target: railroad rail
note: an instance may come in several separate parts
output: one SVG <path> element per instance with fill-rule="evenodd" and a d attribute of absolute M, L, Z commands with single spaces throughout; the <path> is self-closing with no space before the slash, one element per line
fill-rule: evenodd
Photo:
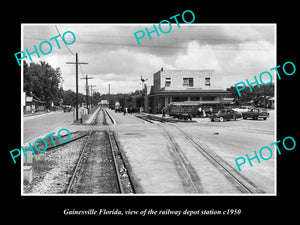
<path fill-rule="evenodd" d="M 124 190 L 123 185 L 121 181 L 119 170 L 117 163 L 115 152 L 119 151 L 118 150 L 113 143 L 115 142 L 114 137 L 108 127 L 107 127 L 108 129 L 106 131 L 109 141 L 111 150 L 111 152 L 113 159 L 114 169 L 117 177 L 118 185 L 120 192 L 120 193 L 124 193 Z M 112 123 L 114 123 L 111 116 L 109 114 L 106 109 L 102 109 L 103 115 L 103 125 L 108 126 L 109 124 L 107 120 L 107 116 L 109 118 Z"/>
<path fill-rule="evenodd" d="M 189 180 L 189 182 L 193 189 L 199 193 L 203 193 L 203 188 L 201 184 L 200 179 L 195 171 L 176 142 L 172 134 L 167 130 L 167 126 L 173 127 L 179 130 L 183 137 L 191 143 L 192 143 L 196 150 L 216 168 L 242 193 L 247 193 L 251 194 L 258 193 L 264 193 L 266 192 L 260 189 L 252 182 L 240 173 L 234 168 L 215 153 L 209 149 L 205 148 L 201 144 L 180 128 L 173 123 L 166 125 L 166 121 L 162 120 L 156 120 L 155 118 L 154 122 L 158 121 L 161 123 L 156 123 L 156 125 L 163 129 L 169 142 L 170 143 L 174 153 L 176 154 L 177 162 L 179 161 L 181 163 L 181 167 L 184 169 L 186 176 Z M 148 122 L 153 123 L 152 118 L 146 117 L 140 117 Z"/>
<path fill-rule="evenodd" d="M 136 117 L 144 120 L 150 123 L 167 123 L 165 122 L 172 123 L 194 123 L 197 121 L 184 120 L 176 119 L 171 117 L 165 118 L 167 117 L 161 117 L 148 114 L 142 113 L 144 114 L 137 114 L 135 115 Z"/>
<path fill-rule="evenodd" d="M 113 159 L 115 171 L 116 171 L 119 188 L 121 193 L 136 193 L 137 185 L 136 186 L 134 181 L 133 183 L 132 177 L 132 173 L 130 168 L 129 167 L 128 163 L 125 163 L 125 160 L 119 148 L 119 146 L 114 133 L 109 127 L 110 124 L 116 124 L 115 120 L 112 117 L 105 108 L 102 109 L 103 115 L 103 124 L 106 128 L 106 132 L 108 136 L 111 148 Z M 121 170 L 122 174 L 120 172 Z"/>
<path fill-rule="evenodd" d="M 168 141 L 169 141 L 171 148 L 171 150 L 169 149 L 171 157 L 172 157 L 176 167 L 176 169 L 182 181 L 183 185 L 184 188 L 187 193 L 203 193 L 204 189 L 201 183 L 201 181 L 195 170 L 186 157 L 184 153 L 178 145 L 171 133 L 164 127 L 159 125 L 160 128 L 164 130 Z"/>
<path fill-rule="evenodd" d="M 265 193 L 264 191 L 256 187 L 254 183 L 253 183 L 225 161 L 219 156 L 215 153 L 208 149 L 203 147 L 201 144 L 196 141 L 189 135 L 180 128 L 176 126 L 172 125 L 170 126 L 172 126 L 179 130 L 187 140 L 194 144 L 194 145 L 198 151 L 200 153 L 211 163 L 221 172 L 225 175 L 228 180 L 239 190 L 243 193 Z"/>
<path fill-rule="evenodd" d="M 98 111 L 94 118 L 93 119 L 91 123 L 91 127 L 88 133 L 88 138 L 86 139 L 82 149 L 81 149 L 80 153 L 79 158 L 74 169 L 73 173 L 69 182 L 65 193 L 68 194 L 70 191 L 74 182 L 75 178 L 81 163 L 82 159 L 83 156 L 86 150 L 86 148 L 88 144 L 94 128 L 97 123 L 97 120 L 100 110 L 99 108 Z M 87 135 L 83 135 L 85 136 Z M 82 138 L 83 136 L 82 137 L 79 138 Z"/>
<path fill-rule="evenodd" d="M 109 188 L 110 190 L 109 194 L 116 193 L 126 194 L 131 193 L 135 193 L 135 189 L 132 180 L 126 167 L 113 131 L 110 130 L 109 125 L 116 124 L 114 120 L 109 114 L 105 108 L 99 108 L 97 113 L 92 122 L 90 131 L 81 151 L 79 158 L 74 169 L 66 191 L 66 193 L 85 193 L 84 191 L 99 193 L 96 191 L 103 190 L 106 194 Z M 92 174 L 85 174 L 85 169 L 82 167 L 89 167 L 88 163 L 93 163 L 93 161 L 103 161 L 102 170 L 108 170 L 105 176 L 99 171 L 93 170 L 95 174 L 99 173 L 97 176 L 106 181 L 109 183 L 103 183 L 103 189 L 97 180 L 94 181 Z M 101 153 L 97 149 L 90 147 L 89 151 L 92 151 L 91 155 L 96 155 L 94 160 L 94 158 L 89 159 L 89 153 L 86 153 L 87 146 L 96 145 L 98 149 L 100 144 L 104 144 L 101 148 Z M 83 181 L 87 180 L 83 176 L 92 176 L 91 181 L 86 185 Z M 98 138 L 94 139 L 94 135 L 100 135 L 103 140 L 98 144 L 92 141 L 100 142 Z M 91 184 L 95 184 L 95 190 L 91 190 L 94 188 L 90 188 Z M 96 124 L 99 129 L 94 129 Z M 78 178 L 81 176 L 82 181 Z"/>
<path fill-rule="evenodd" d="M 93 143 L 90 143 L 91 136 L 97 132 L 105 132 L 105 140 L 107 140 L 109 144 L 109 147 L 105 147 L 105 154 L 109 154 L 112 156 L 105 155 L 104 158 L 98 160 L 109 162 L 113 165 L 113 172 L 108 172 L 116 175 L 114 175 L 117 185 L 113 189 L 113 193 L 134 193 L 134 189 L 128 185 L 124 185 L 124 179 L 129 179 L 123 164 L 122 175 L 120 172 L 120 167 L 119 169 L 120 161 L 120 157 L 115 154 L 119 151 L 118 146 L 116 143 L 115 137 L 113 133 L 109 128 L 108 117 L 112 124 L 115 123 L 112 117 L 108 113 L 104 108 L 100 108 L 97 113 L 93 121 L 92 120 L 92 125 L 87 139 L 86 139 L 77 162 L 71 178 L 69 182 L 68 186 L 66 190 L 66 193 L 74 192 L 73 188 L 76 177 L 79 171 L 82 166 L 83 156 L 85 153 L 88 145 L 90 145 Z M 94 131 L 95 125 L 104 126 L 107 128 L 103 131 Z M 101 123 L 97 122 L 100 113 L 102 114 L 101 116 L 102 120 Z M 86 175 L 82 172 L 84 177 Z M 99 186 L 102 184 L 96 184 Z M 105 184 L 108 186 L 110 185 Z M 111 168 L 111 166 L 108 167 Z"/>

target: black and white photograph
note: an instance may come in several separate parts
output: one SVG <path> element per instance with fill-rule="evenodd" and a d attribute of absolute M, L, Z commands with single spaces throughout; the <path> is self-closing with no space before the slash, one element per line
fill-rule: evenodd
<path fill-rule="evenodd" d="M 188 24 L 183 21 L 179 24 L 167 22 L 158 25 L 148 24 L 22 24 L 23 51 L 19 55 L 23 77 L 22 114 L 23 126 L 23 164 L 22 189 L 23 195 L 105 195 L 109 194 L 162 195 L 276 195 L 276 154 L 272 154 L 271 144 L 275 142 L 276 118 L 275 75 L 276 59 L 276 24 Z M 286 71 L 291 72 L 293 67 L 286 64 Z"/>
<path fill-rule="evenodd" d="M 3 156 L 2 183 L 4 199 L 4 219 L 13 222 L 18 218 L 22 224 L 60 223 L 69 224 L 142 224 L 146 223 L 171 224 L 175 222 L 185 224 L 239 224 L 244 223 L 267 224 L 284 219 L 288 223 L 297 219 L 298 208 L 295 204 L 298 193 L 297 111 L 297 51 L 296 6 L 286 2 L 267 4 L 248 2 L 199 2 L 193 7 L 183 3 L 125 2 L 113 2 L 113 7 L 106 2 L 20 2 L 4 9 L 8 13 L 2 14 L 3 30 L 2 54 L 4 59 L 2 80 L 1 116 L 3 127 L 2 148 Z"/>

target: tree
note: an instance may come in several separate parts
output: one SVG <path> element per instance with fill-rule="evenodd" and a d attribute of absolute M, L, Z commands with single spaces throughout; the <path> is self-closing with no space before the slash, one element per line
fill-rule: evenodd
<path fill-rule="evenodd" d="M 244 104 L 252 100 L 255 104 L 259 104 L 263 105 L 267 104 L 266 96 L 273 97 L 274 97 L 274 83 L 272 83 L 268 85 L 260 85 L 260 89 L 257 85 L 251 86 L 252 90 L 252 93 L 250 90 L 248 86 L 244 89 L 240 91 L 241 96 L 239 96 L 235 87 L 233 86 L 232 86 L 229 88 L 226 89 L 231 92 L 231 96 L 230 97 L 234 98 L 234 101 L 238 104 Z"/>
<path fill-rule="evenodd" d="M 94 92 L 93 95 L 93 104 L 96 104 L 101 101 L 101 94 L 98 92 Z"/>
<path fill-rule="evenodd" d="M 61 76 L 61 72 L 59 67 L 55 69 L 51 67 L 48 63 L 41 61 L 38 63 L 31 62 L 29 65 L 24 60 L 24 90 L 27 95 L 31 96 L 33 95 L 37 97 L 41 100 L 47 102 L 47 107 L 50 107 L 50 102 L 58 103 L 60 99 L 59 92 L 59 86 L 62 84 L 63 80 Z"/>
<path fill-rule="evenodd" d="M 68 91 L 64 91 L 63 96 L 63 105 L 68 105 L 75 106 L 76 97 L 76 93 L 75 92 L 71 90 L 66 90 Z"/>

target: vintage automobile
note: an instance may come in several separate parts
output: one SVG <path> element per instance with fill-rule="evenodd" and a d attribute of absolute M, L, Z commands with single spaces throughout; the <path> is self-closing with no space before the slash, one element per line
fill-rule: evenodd
<path fill-rule="evenodd" d="M 199 105 L 198 103 L 184 102 L 173 102 L 168 105 L 167 111 L 169 115 L 175 118 L 186 120 L 191 120 L 193 119 L 191 118 L 196 116 L 198 112 Z"/>
<path fill-rule="evenodd" d="M 269 114 L 266 109 L 256 108 L 251 108 L 253 109 L 249 109 L 247 112 L 243 112 L 242 115 L 243 119 L 251 118 L 255 120 L 257 120 L 259 118 L 263 118 L 265 121 L 269 116 Z"/>
<path fill-rule="evenodd" d="M 237 118 L 241 118 L 241 115 L 237 113 L 237 112 L 232 109 L 223 109 L 219 111 L 218 112 L 218 113 L 212 115 L 211 117 L 211 121 L 213 122 L 219 120 L 221 122 L 225 121 L 223 120 L 228 120 L 232 119 L 236 120 Z"/>
<path fill-rule="evenodd" d="M 243 114 L 241 113 L 246 112 L 250 109 L 255 107 L 252 106 L 241 106 L 238 108 L 234 108 L 234 110 L 240 114 Z"/>
<path fill-rule="evenodd" d="M 224 104 L 222 103 L 211 101 L 186 101 L 182 102 L 173 102 L 168 105 L 167 109 L 167 113 L 171 116 L 175 118 L 186 120 L 192 120 L 193 117 L 211 117 L 212 113 L 217 113 L 219 110 L 224 109 Z M 199 110 L 199 109 L 201 108 L 201 114 Z"/>
<path fill-rule="evenodd" d="M 70 112 L 72 109 L 73 108 L 69 105 L 65 105 L 64 107 L 63 105 L 63 111 L 66 112 Z"/>

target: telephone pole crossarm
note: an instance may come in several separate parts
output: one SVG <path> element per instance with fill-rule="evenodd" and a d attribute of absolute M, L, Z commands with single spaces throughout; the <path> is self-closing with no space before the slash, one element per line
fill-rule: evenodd
<path fill-rule="evenodd" d="M 88 77 L 88 75 L 86 75 L 86 77 L 80 79 L 85 79 L 86 81 L 86 102 L 88 113 L 89 115 L 89 106 L 88 108 L 89 102 L 89 90 L 88 79 L 94 79 L 92 77 Z"/>
<path fill-rule="evenodd" d="M 66 62 L 66 64 L 75 64 L 76 66 L 76 121 L 78 121 L 78 64 L 87 64 L 89 63 L 82 62 L 78 62 L 78 53 L 76 53 L 76 61 L 74 62 Z"/>

